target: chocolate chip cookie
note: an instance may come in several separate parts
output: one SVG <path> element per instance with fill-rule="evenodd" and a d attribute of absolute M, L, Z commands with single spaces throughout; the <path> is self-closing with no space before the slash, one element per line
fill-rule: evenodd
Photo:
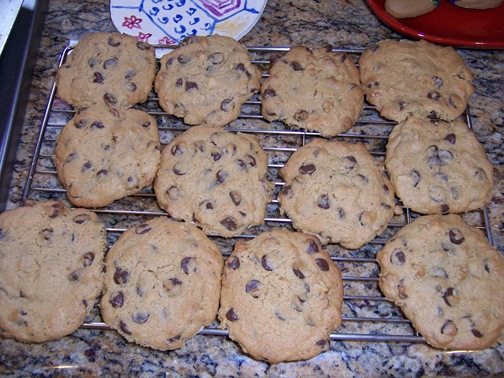
<path fill-rule="evenodd" d="M 196 222 L 206 233 L 228 237 L 239 235 L 250 226 L 263 224 L 266 206 L 271 196 L 273 184 L 266 180 L 267 164 L 267 157 L 254 136 L 245 134 L 234 134 L 217 127 L 197 126 L 189 129 L 172 140 L 163 150 L 160 167 L 154 185 L 157 200 L 161 207 L 176 219 Z"/>
<path fill-rule="evenodd" d="M 406 206 L 418 212 L 427 214 L 444 213 L 460 213 L 484 207 L 491 199 L 493 184 L 493 169 L 482 146 L 477 140 L 473 132 L 461 121 L 449 122 L 424 120 L 409 118 L 393 129 L 387 146 L 386 165 L 393 185 L 398 196 Z"/>
<path fill-rule="evenodd" d="M 93 106 L 79 112 L 63 129 L 58 138 L 55 153 L 55 163 L 59 179 L 66 188 L 69 200 L 77 206 L 90 207 L 102 207 L 128 195 L 139 192 L 142 188 L 151 184 L 157 171 L 160 160 L 160 148 L 159 135 L 156 120 L 148 114 L 140 110 L 126 109 L 111 113 L 106 107 Z"/>
<path fill-rule="evenodd" d="M 286 183 L 278 197 L 282 208 L 291 218 L 295 228 L 319 236 L 323 243 L 338 243 L 347 248 L 358 248 L 385 230 L 395 211 L 394 192 L 391 184 L 383 172 L 363 145 L 344 142 L 316 139 L 294 152 L 280 172 Z"/>
<path fill-rule="evenodd" d="M 247 49 L 232 38 L 216 35 L 207 37 L 190 37 L 185 39 L 178 48 L 162 57 L 160 69 L 155 82 L 155 89 L 159 96 L 159 102 L 161 106 L 167 113 L 183 118 L 186 124 L 193 125 L 223 126 L 239 117 L 241 105 L 260 89 L 260 70 L 251 63 Z"/>
<path fill-rule="evenodd" d="M 421 217 L 399 231 L 377 255 L 381 270 L 379 285 L 385 295 L 396 303 L 413 323 L 414 327 L 423 335 L 428 343 L 435 347 L 445 349 L 482 349 L 493 345 L 500 336 L 504 325 L 504 259 L 497 250 L 490 246 L 484 236 L 479 230 L 468 225 L 457 215 L 432 215 Z"/>
<path fill-rule="evenodd" d="M 382 116 L 400 122 L 412 115 L 419 118 L 454 120 L 464 112 L 470 97 L 474 90 L 472 83 L 473 75 L 466 66 L 463 60 L 452 47 L 442 47 L 422 40 L 418 41 L 396 40 L 385 40 L 365 50 L 359 61 L 360 77 L 367 99 L 371 104 L 375 105 Z"/>
<path fill-rule="evenodd" d="M 134 37 L 118 33 L 107 33 L 99 32 L 86 35 L 75 47 L 57 73 L 57 92 L 60 98 L 79 109 L 96 104 L 104 105 L 114 108 L 127 108 L 139 102 L 144 102 L 151 91 L 156 69 L 156 62 L 154 50 L 150 45 L 139 41 Z"/>
<path fill-rule="evenodd" d="M 186 341 L 215 319 L 218 310 L 223 262 L 218 247 L 193 225 L 170 220 L 166 217 L 158 217 L 148 222 L 127 230 L 111 248 L 106 257 L 105 291 L 101 303 L 102 316 L 105 322 L 116 330 L 129 341 L 160 350 L 170 350 L 181 348 Z"/>
<path fill-rule="evenodd" d="M 223 327 L 227 327 L 231 338 L 239 343 L 243 351 L 258 359 L 274 363 L 310 358 L 328 349 L 330 332 L 340 325 L 343 294 L 342 283 L 340 272 L 316 237 L 283 229 L 277 229 L 270 232 L 266 232 L 247 242 L 240 240 L 236 243 L 233 253 L 226 261 L 224 269 L 219 317 Z"/>
<path fill-rule="evenodd" d="M 362 110 L 364 96 L 360 84 L 358 71 L 351 59 L 345 54 L 331 52 L 331 48 L 310 49 L 303 46 L 296 46 L 282 57 L 272 63 L 269 78 L 264 81 L 261 87 L 262 111 L 263 117 L 268 120 L 280 120 L 292 127 L 319 131 L 323 137 L 331 137 L 350 129 L 358 118 Z"/>
<path fill-rule="evenodd" d="M 57 339 L 74 332 L 84 322 L 103 286 L 103 259 L 105 248 L 105 228 L 94 213 L 85 209 L 69 209 L 63 203 L 51 200 L 46 202 L 29 202 L 26 206 L 0 213 L 0 337 L 11 338 L 24 342 L 41 342 Z"/>

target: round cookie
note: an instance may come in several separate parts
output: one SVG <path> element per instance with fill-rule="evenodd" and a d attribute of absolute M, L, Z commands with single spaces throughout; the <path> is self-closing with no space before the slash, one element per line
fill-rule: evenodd
<path fill-rule="evenodd" d="M 63 203 L 51 200 L 46 202 L 29 202 L 26 206 L 0 213 L 0 338 L 12 338 L 24 342 L 41 342 L 57 339 L 72 333 L 80 327 L 91 310 L 103 286 L 103 259 L 105 248 L 105 228 L 94 213 L 85 209 L 69 209 Z"/>
<path fill-rule="evenodd" d="M 375 105 L 382 116 L 398 122 L 405 120 L 410 115 L 420 118 L 427 117 L 433 119 L 454 120 L 464 112 L 470 97 L 474 90 L 472 83 L 473 76 L 462 59 L 452 47 L 443 47 L 421 40 L 417 42 L 404 40 L 384 40 L 364 52 L 359 61 L 360 77 L 367 99 L 371 104 Z"/>
<path fill-rule="evenodd" d="M 142 188 L 151 184 L 157 171 L 160 160 L 160 148 L 159 135 L 156 120 L 148 114 L 140 110 L 128 109 L 117 112 L 111 112 L 104 107 L 93 106 L 81 111 L 65 126 L 58 137 L 55 152 L 55 163 L 59 179 L 66 188 L 69 200 L 77 206 L 90 207 L 102 207 L 128 195 L 139 192 Z"/>
<path fill-rule="evenodd" d="M 362 144 L 316 139 L 294 152 L 280 172 L 285 181 L 285 185 L 278 197 L 282 208 L 292 220 L 295 228 L 318 236 L 324 242 L 338 243 L 347 248 L 354 249 L 360 247 L 385 230 L 388 223 L 394 214 L 395 206 L 393 189 L 383 170 L 377 166 L 373 158 Z"/>
<path fill-rule="evenodd" d="M 247 49 L 232 38 L 216 35 L 207 37 L 190 37 L 185 39 L 178 48 L 163 56 L 161 60 L 160 69 L 155 82 L 155 89 L 159 96 L 159 102 L 161 106 L 167 113 L 183 118 L 186 124 L 193 125 L 223 126 L 239 117 L 241 105 L 259 90 L 261 71 L 251 63 Z"/>
<path fill-rule="evenodd" d="M 127 230 L 112 247 L 106 258 L 105 291 L 101 303 L 101 310 L 104 321 L 116 330 L 129 341 L 160 350 L 171 350 L 179 348 L 205 325 L 210 324 L 216 317 L 219 303 L 223 259 L 216 245 L 205 236 L 203 232 L 190 224 L 172 221 L 165 217 L 157 217 L 148 222 Z"/>
<path fill-rule="evenodd" d="M 150 45 L 139 41 L 134 37 L 118 33 L 107 33 L 100 32 L 87 34 L 75 47 L 63 65 L 59 68 L 56 79 L 59 98 L 80 109 L 96 104 L 106 105 L 112 108 L 127 108 L 139 102 L 144 102 L 151 91 L 156 69 L 156 62 L 154 50 Z"/>
<path fill-rule="evenodd" d="M 341 324 L 341 311 L 343 296 L 343 286 L 340 272 L 316 237 L 283 229 L 277 229 L 270 232 L 266 232 L 247 242 L 240 240 L 236 243 L 233 253 L 226 261 L 222 283 L 221 306 L 219 312 L 219 318 L 223 327 L 227 327 L 231 338 L 239 343 L 243 351 L 258 359 L 272 363 L 276 363 L 310 358 L 328 349 L 330 332 Z"/>
<path fill-rule="evenodd" d="M 388 13 L 397 18 L 403 18 L 416 17 L 422 15 L 431 11 L 437 7 L 439 3 L 439 0 L 385 0 L 385 9 Z"/>
<path fill-rule="evenodd" d="M 189 129 L 172 140 L 163 150 L 160 167 L 155 181 L 154 188 L 159 205 L 175 219 L 195 222 L 202 227 L 205 233 L 229 237 L 239 235 L 250 226 L 263 224 L 267 204 L 270 199 L 273 188 L 273 184 L 266 180 L 268 158 L 253 135 L 235 134 L 216 127 L 198 126 Z"/>
<path fill-rule="evenodd" d="M 456 5 L 464 8 L 481 9 L 486 9 L 499 7 L 502 4 L 503 0 L 450 0 L 450 2 Z"/>
<path fill-rule="evenodd" d="M 323 137 L 331 137 L 350 129 L 358 118 L 362 110 L 364 98 L 363 92 L 360 86 L 359 73 L 353 62 L 344 54 L 331 52 L 331 49 L 321 48 L 311 50 L 303 46 L 298 46 L 290 50 L 287 54 L 275 61 L 272 65 L 269 78 L 264 81 L 261 87 L 262 111 L 263 117 L 268 120 L 280 120 L 293 127 L 319 131 Z"/>
<path fill-rule="evenodd" d="M 445 213 L 460 213 L 484 207 L 489 201 L 492 195 L 493 181 L 493 167 L 487 158 L 483 148 L 467 125 L 461 121 L 452 122 L 421 120 L 413 118 L 409 118 L 394 128 L 389 138 L 386 155 L 386 166 L 392 183 L 398 196 L 406 206 L 418 212 L 426 214 Z"/>
<path fill-rule="evenodd" d="M 432 215 L 421 217 L 403 228 L 393 237 L 377 255 L 381 270 L 379 285 L 384 294 L 398 305 L 430 345 L 444 349 L 484 349 L 494 344 L 501 335 L 504 324 L 504 260 L 498 251 L 489 245 L 482 233 L 477 229 L 468 225 L 457 215 Z"/>

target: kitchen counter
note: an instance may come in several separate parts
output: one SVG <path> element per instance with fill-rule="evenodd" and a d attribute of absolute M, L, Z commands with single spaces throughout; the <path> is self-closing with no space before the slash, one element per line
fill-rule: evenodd
<path fill-rule="evenodd" d="M 75 376 L 117 375 L 166 376 L 272 376 L 276 377 L 353 376 L 483 376 L 504 374 L 504 344 L 479 352 L 444 352 L 422 344 L 382 342 L 332 341 L 329 351 L 307 361 L 270 365 L 252 359 L 241 353 L 238 346 L 225 337 L 199 335 L 188 341 L 183 349 L 170 352 L 160 352 L 130 344 L 113 331 L 81 329 L 62 340 L 40 344 L 24 344 L 9 340 L 0 341 L 0 375 Z M 400 37 L 379 22 L 361 0 L 306 0 L 290 1 L 270 0 L 259 22 L 241 41 L 247 45 L 286 45 L 305 44 L 309 46 L 364 47 L 383 39 Z M 49 6 L 37 60 L 9 195 L 8 208 L 20 206 L 22 192 L 44 110 L 54 78 L 58 56 L 69 40 L 78 39 L 90 31 L 110 31 L 114 29 L 109 17 L 109 2 L 100 0 L 51 0 Z M 475 93 L 470 102 L 476 135 L 483 144 L 494 167 L 496 183 L 489 213 L 497 248 L 504 254 L 504 114 L 503 99 L 504 51 L 458 50 L 475 75 Z"/>

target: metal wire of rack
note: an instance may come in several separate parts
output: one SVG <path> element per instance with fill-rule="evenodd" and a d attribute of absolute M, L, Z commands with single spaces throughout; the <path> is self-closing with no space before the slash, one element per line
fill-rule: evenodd
<path fill-rule="evenodd" d="M 345 293 L 341 326 L 330 335 L 332 341 L 355 341 L 425 343 L 424 338 L 416 332 L 411 323 L 396 306 L 383 296 L 378 287 L 379 266 L 375 257 L 376 253 L 398 229 L 409 223 L 418 215 L 403 206 L 403 214 L 393 218 L 385 232 L 358 250 L 346 250 L 336 244 L 327 246 L 332 258 L 342 272 Z M 291 227 L 291 220 L 281 213 L 276 195 L 284 184 L 278 175 L 278 171 L 296 149 L 319 136 L 318 132 L 288 129 L 280 122 L 267 122 L 260 115 L 260 98 L 255 96 L 244 104 L 239 118 L 226 128 L 231 131 L 256 134 L 269 157 L 268 178 L 275 183 L 275 198 L 270 202 L 265 220 L 265 226 L 231 239 L 212 237 L 221 248 L 223 256 L 228 256 L 236 240 L 240 238 L 252 238 L 259 232 L 272 227 Z M 55 82 L 51 89 L 39 132 L 23 195 L 23 202 L 29 199 L 56 199 L 65 200 L 66 191 L 58 181 L 53 159 L 56 138 L 63 127 L 74 115 L 76 111 L 57 98 Z M 123 231 L 144 219 L 159 216 L 168 216 L 157 205 L 154 192 L 151 187 L 123 200 L 119 200 L 105 208 L 93 209 L 105 223 L 110 246 Z M 361 116 L 352 129 L 337 136 L 336 139 L 349 140 L 364 143 L 376 160 L 383 160 L 388 136 L 395 123 L 381 118 L 374 107 L 366 104 Z M 162 144 L 166 144 L 175 136 L 188 128 L 179 120 L 166 114 L 159 106 L 157 97 L 152 93 L 146 103 L 137 106 L 157 118 Z M 263 77 L 267 77 L 270 60 L 287 51 L 289 47 L 248 47 L 252 61 L 263 70 Z M 472 224 L 484 231 L 490 243 L 494 244 L 487 208 L 469 214 Z M 95 318 L 83 324 L 82 329 L 111 330 L 96 314 Z M 227 336 L 228 331 L 220 329 L 215 321 L 211 326 L 205 327 L 199 333 L 204 335 Z M 334 52 L 347 53 L 356 63 L 363 50 L 353 49 L 333 49 Z M 62 51 L 58 64 L 62 65 L 73 48 L 69 46 Z M 464 116 L 468 127 L 473 128 L 469 107 Z M 158 57 L 165 51 L 157 50 Z"/>

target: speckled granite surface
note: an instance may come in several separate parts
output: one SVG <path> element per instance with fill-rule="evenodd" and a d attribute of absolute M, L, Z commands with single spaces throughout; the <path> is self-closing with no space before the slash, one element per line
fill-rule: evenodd
<path fill-rule="evenodd" d="M 158 352 L 128 344 L 113 331 L 80 330 L 64 339 L 39 345 L 29 345 L 6 340 L 0 342 L 0 375 L 39 376 L 181 376 L 269 376 L 274 377 L 351 376 L 500 376 L 504 375 L 504 347 L 501 343 L 494 348 L 476 352 L 443 352 L 421 344 L 366 342 L 331 342 L 331 350 L 308 361 L 280 364 L 272 366 L 254 360 L 242 354 L 236 344 L 221 336 L 196 336 L 180 350 L 168 353 Z M 359 0 L 291 1 L 270 0 L 260 21 L 242 41 L 248 45 L 290 45 L 303 43 L 313 46 L 331 44 L 338 47 L 363 47 L 385 38 L 400 37 L 382 25 L 370 12 L 364 2 Z M 24 127 L 10 192 L 9 208 L 18 206 L 41 119 L 55 72 L 58 55 L 69 39 L 78 39 L 90 31 L 110 31 L 113 27 L 109 17 L 107 1 L 91 0 L 84 2 L 73 0 L 52 0 L 50 4 L 37 61 Z M 484 145 L 495 168 L 496 185 L 489 211 L 497 248 L 504 253 L 504 150 L 502 146 L 504 135 L 504 115 L 502 78 L 504 74 L 504 51 L 487 51 L 461 50 L 461 54 L 475 74 L 476 92 L 471 101 L 475 132 Z"/>

